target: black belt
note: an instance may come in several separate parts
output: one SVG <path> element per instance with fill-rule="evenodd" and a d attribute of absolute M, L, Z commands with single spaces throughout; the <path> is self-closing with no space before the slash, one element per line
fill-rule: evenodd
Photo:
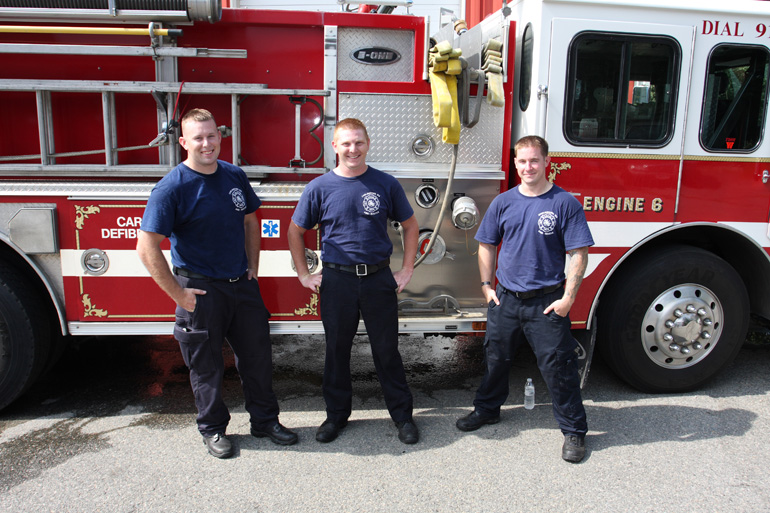
<path fill-rule="evenodd" d="M 245 273 L 239 277 L 231 278 L 214 278 L 206 276 L 196 272 L 174 266 L 173 269 L 174 274 L 185 277 L 193 279 L 200 279 L 208 281 L 214 281 L 237 282 L 247 274 Z"/>
<path fill-rule="evenodd" d="M 508 290 L 503 287 L 503 291 L 506 293 L 510 293 L 519 299 L 528 299 L 536 297 L 541 297 L 545 295 L 553 292 L 561 288 L 564 284 L 560 283 L 552 286 L 534 290 L 522 292 L 517 292 Z"/>
<path fill-rule="evenodd" d="M 366 264 L 344 265 L 328 262 L 323 262 L 323 266 L 328 268 L 335 269 L 345 272 L 352 273 L 360 277 L 369 275 L 388 267 L 390 262 L 389 258 L 377 264 Z"/>

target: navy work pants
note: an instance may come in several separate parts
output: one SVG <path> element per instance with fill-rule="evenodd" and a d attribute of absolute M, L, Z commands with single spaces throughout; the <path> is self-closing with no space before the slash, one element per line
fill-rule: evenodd
<path fill-rule="evenodd" d="M 563 295 L 563 288 L 539 297 L 520 299 L 499 285 L 496 290 L 501 305 L 489 304 L 487 328 L 484 346 L 485 352 L 485 373 L 474 400 L 475 409 L 483 416 L 497 416 L 509 393 L 509 374 L 513 355 L 523 340 L 527 340 L 534 351 L 539 369 L 551 395 L 554 415 L 563 433 L 583 435 L 587 432 L 586 414 L 582 402 L 577 361 L 577 343 L 571 335 L 569 317 L 561 317 L 553 311 L 543 314 L 546 307 Z"/>
<path fill-rule="evenodd" d="M 224 372 L 223 343 L 226 338 L 234 353 L 236 366 L 242 383 L 246 408 L 254 425 L 262 425 L 277 421 L 279 411 L 276 397 L 272 389 L 272 352 L 268 322 L 269 314 L 261 297 L 257 279 L 248 280 L 245 275 L 236 282 L 190 278 L 175 276 L 182 287 L 203 289 L 208 292 L 204 295 L 198 295 L 194 313 L 177 307 L 174 334 L 179 343 L 183 358 L 190 371 L 190 380 L 198 412 L 197 420 L 199 431 L 205 436 L 225 432 L 230 419 L 229 411 L 222 398 L 222 385 Z"/>
<path fill-rule="evenodd" d="M 406 381 L 406 376 L 398 345 L 397 285 L 390 269 L 386 267 L 370 275 L 359 277 L 352 273 L 330 268 L 324 268 L 320 291 L 320 306 L 326 341 L 326 355 L 322 389 L 326 404 L 327 418 L 339 423 L 347 420 L 351 413 L 352 405 L 352 389 L 350 365 L 352 343 L 358 327 L 359 319 L 363 318 L 370 343 L 375 367 L 390 416 L 396 422 L 412 420 L 413 398 Z"/>

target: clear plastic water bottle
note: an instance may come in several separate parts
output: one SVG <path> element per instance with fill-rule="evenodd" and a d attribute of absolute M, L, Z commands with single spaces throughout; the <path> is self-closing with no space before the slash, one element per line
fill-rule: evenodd
<path fill-rule="evenodd" d="M 531 378 L 527 378 L 524 390 L 524 408 L 530 410 L 534 408 L 535 404 L 535 388 Z"/>

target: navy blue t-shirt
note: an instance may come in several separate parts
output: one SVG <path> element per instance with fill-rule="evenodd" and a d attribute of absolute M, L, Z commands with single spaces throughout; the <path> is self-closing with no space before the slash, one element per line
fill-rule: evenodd
<path fill-rule="evenodd" d="M 301 196 L 292 218 L 296 225 L 305 229 L 312 229 L 317 224 L 321 226 L 322 256 L 323 261 L 345 265 L 380 263 L 391 255 L 393 248 L 387 232 L 389 219 L 402 222 L 410 218 L 414 213 L 401 186 L 394 177 L 369 166 L 361 176 L 351 178 L 339 176 L 333 171 L 315 178 L 307 185 Z"/>
<path fill-rule="evenodd" d="M 517 292 L 534 290 L 558 284 L 565 279 L 566 252 L 594 244 L 581 204 L 569 193 L 554 185 L 548 192 L 536 197 L 524 196 L 517 187 L 499 195 L 493 200 L 480 225 L 475 238 L 480 242 L 495 245 L 501 244 L 497 265 L 496 277 L 505 288 Z"/>
<path fill-rule="evenodd" d="M 214 278 L 230 278 L 242 275 L 248 267 L 245 243 L 244 216 L 254 213 L 261 203 L 241 168 L 219 160 L 217 171 L 209 175 L 198 173 L 184 164 L 179 164 L 157 183 L 150 195 L 141 225 L 143 231 L 158 233 L 170 237 L 172 264 Z"/>

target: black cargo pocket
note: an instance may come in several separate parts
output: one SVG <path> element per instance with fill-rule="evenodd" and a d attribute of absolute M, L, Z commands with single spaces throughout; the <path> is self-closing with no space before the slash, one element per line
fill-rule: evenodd
<path fill-rule="evenodd" d="M 179 343 L 184 362 L 189 369 L 194 370 L 199 374 L 204 374 L 213 370 L 213 363 L 210 357 L 209 338 L 208 330 L 202 329 L 195 329 L 181 326 L 177 324 L 174 327 L 174 336 Z"/>
<path fill-rule="evenodd" d="M 575 347 L 569 346 L 557 350 L 556 360 L 557 362 L 557 378 L 560 386 L 564 390 L 574 391 L 580 389 L 580 379 L 578 361 L 578 355 Z M 571 413 L 575 413 L 576 410 L 570 409 Z M 572 341 L 576 343 L 573 337 Z M 575 406 L 574 403 L 571 408 Z"/>

